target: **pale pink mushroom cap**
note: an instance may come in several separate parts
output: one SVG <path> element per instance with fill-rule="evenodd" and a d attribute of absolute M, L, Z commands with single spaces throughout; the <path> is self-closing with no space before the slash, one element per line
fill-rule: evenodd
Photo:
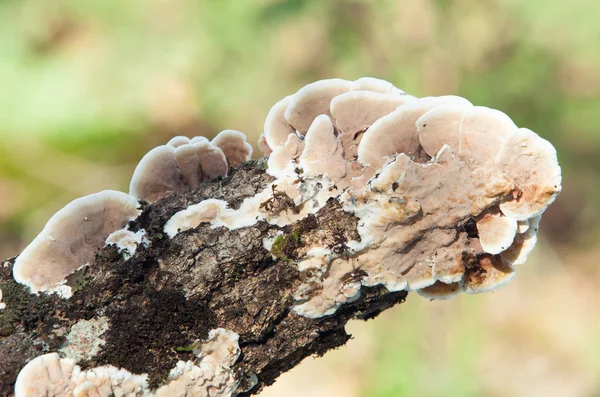
<path fill-rule="evenodd" d="M 188 137 L 184 136 L 175 136 L 168 141 L 166 145 L 171 146 L 176 148 L 180 146 L 185 145 L 190 143 L 190 139 Z"/>
<path fill-rule="evenodd" d="M 273 151 L 269 145 L 267 141 L 264 133 L 262 134 L 261 134 L 258 141 L 258 145 L 259 149 L 265 156 L 269 156 Z"/>
<path fill-rule="evenodd" d="M 195 188 L 202 182 L 226 176 L 228 171 L 228 163 L 224 153 L 218 146 L 212 144 L 205 137 L 196 137 L 185 143 L 183 137 L 176 137 L 178 146 L 166 145 L 159 146 L 153 149 L 144 156 L 134 171 L 130 185 L 130 195 L 138 199 L 152 203 L 163 197 L 172 194 L 185 192 Z M 243 157 L 243 152 L 247 150 L 250 145 L 244 141 L 240 142 L 241 138 L 237 132 L 227 132 L 216 141 L 228 149 L 233 160 L 237 160 Z M 236 148 L 240 148 L 239 152 Z"/>
<path fill-rule="evenodd" d="M 239 167 L 242 163 L 250 160 L 252 155 L 253 150 L 252 146 L 248 143 L 245 135 L 239 131 L 231 130 L 223 130 L 210 142 L 215 146 L 220 148 L 224 153 L 229 165 L 233 167 Z"/>
<path fill-rule="evenodd" d="M 97 251 L 105 245 L 106 238 L 113 232 L 123 228 L 139 215 L 138 202 L 133 197 L 121 192 L 108 190 L 76 199 L 52 216 L 40 234 L 24 249 L 15 262 L 13 269 L 13 275 L 16 281 L 30 287 L 33 292 L 54 290 L 69 275 L 85 264 L 91 263 Z"/>
<path fill-rule="evenodd" d="M 487 163 L 493 164 L 500 150 L 517 130 L 516 125 L 502 112 L 484 107 L 475 107 L 471 105 L 452 104 L 435 107 L 425 114 L 417 121 L 420 142 L 425 150 L 429 155 L 434 156 L 441 148 L 445 144 L 451 147 L 454 153 L 471 167 L 477 167 Z"/>
<path fill-rule="evenodd" d="M 500 214 L 486 214 L 476 222 L 480 243 L 484 251 L 493 255 L 501 253 L 510 247 L 517 233 L 518 229 L 517 221 L 506 217 Z"/>
<path fill-rule="evenodd" d="M 555 199 L 557 195 L 561 190 L 561 169 L 558 163 L 556 150 L 550 143 L 533 132 L 521 127 L 499 152 L 496 163 L 512 178 L 518 189 L 518 194 L 516 198 L 501 203 L 500 208 L 506 216 L 518 220 L 525 220 L 541 214 Z"/>
<path fill-rule="evenodd" d="M 137 166 L 133 174 L 130 184 L 130 195 L 138 199 L 153 202 L 166 195 L 186 191 L 187 187 L 181 179 L 175 156 L 175 148 L 172 146 L 162 145 L 153 149 L 145 155 Z"/>
<path fill-rule="evenodd" d="M 399 95 L 403 95 L 406 93 L 404 91 L 394 86 L 394 85 L 387 81 L 371 77 L 364 77 L 352 82 L 350 86 L 350 91 L 369 91 L 381 93 L 386 94 Z"/>
<path fill-rule="evenodd" d="M 191 144 L 184 144 L 184 145 L 177 147 L 174 152 L 178 170 L 186 184 L 188 186 L 193 189 L 199 186 L 202 180 L 202 170 L 200 160 L 195 146 Z"/>
<path fill-rule="evenodd" d="M 467 293 L 480 293 L 490 291 L 510 282 L 516 274 L 513 267 L 499 255 L 481 255 L 478 259 L 479 267 L 484 271 L 476 271 L 465 274 L 465 277 L 462 282 L 462 288 Z"/>
<path fill-rule="evenodd" d="M 524 232 L 516 235 L 512 245 L 508 249 L 501 253 L 502 257 L 511 264 L 515 266 L 524 264 L 535 247 L 537 240 L 537 233 L 539 228 L 539 224 L 542 216 L 538 215 L 530 219 L 528 229 Z"/>
<path fill-rule="evenodd" d="M 344 133 L 350 133 L 354 134 L 365 130 L 382 117 L 392 112 L 398 107 L 416 98 L 406 95 L 396 95 L 367 91 L 353 91 L 341 94 L 333 98 L 330 105 L 330 111 L 336 122 L 337 127 Z"/>
<path fill-rule="evenodd" d="M 333 181 L 337 181 L 347 175 L 346 164 L 343 155 L 343 149 L 339 141 L 334 134 L 334 128 L 330 118 L 325 115 L 319 115 L 314 121 L 308 131 L 304 142 L 305 146 L 300 159 L 300 163 L 304 170 L 305 176 L 311 176 L 328 175 Z"/>
<path fill-rule="evenodd" d="M 444 96 L 442 97 L 429 97 L 416 99 L 407 102 L 388 115 L 379 119 L 366 131 L 358 148 L 358 161 L 364 165 L 369 165 L 377 168 L 382 166 L 386 161 L 387 156 L 403 152 L 413 159 L 421 154 L 421 144 L 417 127 L 417 120 L 426 113 L 438 106 L 450 103 L 458 103 L 466 105 L 471 104 L 463 98 L 452 96 Z"/>
<path fill-rule="evenodd" d="M 279 147 L 283 147 L 287 140 L 289 134 L 295 133 L 295 130 L 287 121 L 284 116 L 287 107 L 291 100 L 292 96 L 287 96 L 275 104 L 269 111 L 264 124 L 264 137 L 267 145 L 268 145 L 272 151 Z"/>
<path fill-rule="evenodd" d="M 200 160 L 202 171 L 202 182 L 209 181 L 219 177 L 223 177 L 227 176 L 228 170 L 228 165 L 226 157 L 222 150 L 209 142 L 200 142 L 192 144 L 193 145 Z"/>
<path fill-rule="evenodd" d="M 350 90 L 351 82 L 340 79 L 330 79 L 328 80 L 321 80 L 310 84 L 302 88 L 290 98 L 290 101 L 285 110 L 284 116 L 288 123 L 298 131 L 301 135 L 305 135 L 316 117 L 323 114 L 331 116 L 330 109 L 330 102 L 335 97 Z"/>

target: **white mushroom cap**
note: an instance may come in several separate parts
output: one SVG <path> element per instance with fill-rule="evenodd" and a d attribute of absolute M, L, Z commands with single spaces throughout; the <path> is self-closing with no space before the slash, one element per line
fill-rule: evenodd
<path fill-rule="evenodd" d="M 556 150 L 550 143 L 530 130 L 521 127 L 506 144 L 497 157 L 497 163 L 513 180 L 519 190 L 518 197 L 500 204 L 500 208 L 506 216 L 518 220 L 524 220 L 539 215 L 555 200 L 556 196 L 561 190 L 561 169 L 558 163 Z"/>
<path fill-rule="evenodd" d="M 151 203 L 170 194 L 185 192 L 197 187 L 201 183 L 218 177 L 227 175 L 228 165 L 225 155 L 221 149 L 211 143 L 205 137 L 196 137 L 185 144 L 181 138 L 176 148 L 169 145 L 164 145 L 154 148 L 144 156 L 134 171 L 130 185 L 130 195 L 138 199 L 147 201 Z M 227 147 L 234 159 L 240 158 L 241 154 L 232 149 L 239 143 L 239 132 L 225 134 L 218 142 Z M 247 145 L 244 141 L 242 145 L 245 151 Z"/>
<path fill-rule="evenodd" d="M 510 247 L 515 237 L 518 228 L 517 221 L 506 217 L 500 214 L 494 214 L 488 213 L 476 222 L 480 243 L 484 251 L 493 255 L 501 253 Z"/>
<path fill-rule="evenodd" d="M 515 266 L 524 264 L 535 247 L 537 240 L 537 232 L 539 228 L 539 223 L 542 216 L 540 215 L 534 217 L 529 220 L 529 228 L 523 233 L 516 235 L 513 244 L 501 254 L 505 260 Z"/>
<path fill-rule="evenodd" d="M 181 180 L 174 152 L 175 152 L 175 147 L 164 145 L 153 149 L 144 156 L 134 171 L 130 184 L 130 195 L 138 199 L 142 199 L 149 202 L 153 202 L 170 193 L 184 192 L 187 188 Z"/>
<path fill-rule="evenodd" d="M 183 179 L 184 184 L 193 189 L 199 186 L 202 181 L 202 169 L 200 159 L 198 155 L 196 146 L 193 144 L 186 144 L 176 148 L 174 152 L 177 168 Z"/>
<path fill-rule="evenodd" d="M 203 182 L 212 180 L 219 177 L 223 177 L 227 176 L 228 169 L 228 165 L 226 157 L 222 150 L 218 147 L 209 142 L 195 142 L 193 145 L 200 160 L 202 171 L 202 180 Z"/>
<path fill-rule="evenodd" d="M 469 104 L 449 104 L 433 108 L 417 120 L 417 128 L 419 132 L 419 139 L 424 149 L 430 156 L 434 156 L 441 148 L 445 144 L 449 145 L 458 157 L 475 166 L 480 166 L 487 162 L 493 164 L 499 151 L 517 130 L 516 125 L 502 112 L 484 107 L 474 107 Z"/>
<path fill-rule="evenodd" d="M 353 91 L 341 94 L 333 98 L 330 105 L 330 111 L 336 122 L 337 127 L 345 133 L 349 133 L 353 134 L 365 130 L 380 118 L 392 112 L 398 107 L 416 98 L 406 95 L 396 95 L 367 91 Z"/>
<path fill-rule="evenodd" d="M 6 308 L 6 304 L 2 302 L 2 291 L 0 288 L 0 310 L 2 310 Z"/>
<path fill-rule="evenodd" d="M 188 142 L 191 144 L 201 143 L 205 143 L 209 142 L 208 138 L 207 138 L 203 136 L 198 136 L 191 138 L 192 139 Z"/>
<path fill-rule="evenodd" d="M 54 291 L 65 278 L 82 266 L 92 261 L 97 250 L 104 246 L 106 238 L 113 232 L 122 228 L 130 221 L 136 218 L 140 212 L 138 208 L 139 203 L 133 197 L 121 192 L 108 190 L 76 199 L 52 216 L 40 234 L 24 249 L 15 262 L 13 269 L 13 275 L 16 281 L 30 287 L 32 292 L 47 291 Z"/>
<path fill-rule="evenodd" d="M 389 82 L 379 79 L 371 77 L 364 77 L 352 82 L 350 88 L 351 91 L 369 91 L 387 94 L 402 95 L 406 93 Z"/>
<path fill-rule="evenodd" d="M 304 142 L 294 133 L 288 135 L 285 145 L 281 147 L 275 147 L 273 153 L 269 156 L 267 173 L 270 175 L 278 178 L 287 175 L 293 174 L 295 165 L 294 160 L 302 153 L 304 146 Z"/>
<path fill-rule="evenodd" d="M 462 291 L 458 283 L 452 283 L 448 284 L 438 281 L 436 283 L 430 286 L 417 290 L 418 294 L 428 299 L 433 300 L 445 300 L 450 299 L 461 293 Z"/>
<path fill-rule="evenodd" d="M 327 175 L 334 181 L 338 181 L 346 175 L 346 162 L 343 156 L 343 150 L 341 144 L 334 134 L 334 128 L 331 119 L 325 115 L 319 115 L 314 121 L 308 131 L 304 142 L 305 146 L 300 158 L 300 164 L 303 168 L 306 175 L 311 176 Z"/>
<path fill-rule="evenodd" d="M 363 164 L 378 168 L 384 164 L 387 156 L 397 153 L 404 153 L 413 158 L 421 152 L 421 144 L 417 130 L 417 120 L 434 107 L 449 103 L 471 104 L 463 98 L 450 96 L 420 98 L 407 102 L 388 115 L 379 119 L 366 131 L 358 148 L 358 160 Z"/>
<path fill-rule="evenodd" d="M 291 96 L 287 96 L 275 104 L 269 111 L 264 124 L 264 137 L 268 146 L 273 150 L 279 147 L 283 147 L 287 140 L 289 134 L 295 133 L 295 130 L 287 121 L 284 116 L 287 107 L 292 97 Z"/>
<path fill-rule="evenodd" d="M 261 134 L 258 141 L 258 145 L 259 149 L 264 155 L 269 156 L 273 151 L 269 145 L 267 141 L 264 133 L 262 134 Z"/>
<path fill-rule="evenodd" d="M 310 84 L 302 88 L 292 96 L 284 114 L 285 118 L 291 126 L 295 128 L 300 134 L 305 135 L 314 119 L 321 114 L 325 114 L 331 117 L 330 110 L 330 102 L 335 97 L 350 90 L 351 82 L 340 79 L 330 79 L 326 80 L 321 80 Z"/>
<path fill-rule="evenodd" d="M 149 395 L 147 375 L 134 375 L 125 370 L 110 366 L 102 366 L 83 371 L 76 365 L 74 360 L 67 358 L 61 359 L 56 352 L 39 356 L 28 362 L 18 375 L 15 385 L 15 397 L 34 397 L 38 396 L 73 397 L 94 396 L 98 397 L 121 396 L 134 396 Z"/>
<path fill-rule="evenodd" d="M 66 359 L 60 359 L 58 353 L 51 353 L 39 356 L 28 362 L 22 370 L 18 374 L 15 385 L 15 397 L 53 396 L 60 397 L 66 397 L 72 394 L 74 387 L 71 378 L 76 367 L 74 360 Z"/>
<path fill-rule="evenodd" d="M 415 98 L 411 96 L 405 95 L 384 94 L 376 92 L 366 91 L 352 91 L 336 96 L 331 102 L 330 109 L 337 126 L 343 133 L 337 138 L 341 141 L 344 150 L 346 159 L 350 160 L 354 160 L 358 150 L 358 145 L 362 137 L 361 131 L 363 132 L 379 119 L 391 113 L 398 107 Z"/>
<path fill-rule="evenodd" d="M 214 145 L 220 148 L 223 152 L 230 166 L 239 167 L 242 163 L 250 160 L 252 155 L 253 150 L 252 146 L 248 143 L 245 135 L 239 131 L 231 130 L 223 130 L 210 142 Z"/>
<path fill-rule="evenodd" d="M 171 146 L 176 148 L 180 146 L 185 145 L 190 143 L 190 139 L 188 137 L 182 136 L 176 136 L 174 137 L 168 141 L 166 145 Z"/>
<path fill-rule="evenodd" d="M 485 254 L 478 257 L 478 265 L 482 270 L 466 273 L 462 283 L 463 290 L 467 293 L 479 293 L 491 291 L 502 285 L 506 284 L 512 280 L 516 274 L 513 267 L 499 255 L 493 255 Z"/>

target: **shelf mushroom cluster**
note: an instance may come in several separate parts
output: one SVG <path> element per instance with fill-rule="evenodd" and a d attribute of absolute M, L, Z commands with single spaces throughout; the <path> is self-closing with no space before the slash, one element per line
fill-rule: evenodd
<path fill-rule="evenodd" d="M 24 250 L 15 261 L 13 268 L 13 276 L 16 281 L 29 287 L 32 292 L 53 292 L 65 298 L 71 297 L 70 287 L 64 285 L 66 277 L 93 260 L 96 251 L 106 245 L 115 245 L 127 259 L 134 254 L 137 246 L 141 244 L 149 244 L 144 230 L 133 232 L 127 229 L 127 224 L 140 214 L 138 199 L 151 203 L 167 195 L 192 190 L 202 182 L 226 176 L 230 165 L 237 167 L 252 156 L 252 147 L 246 141 L 245 135 L 238 131 L 224 130 L 211 141 L 204 137 L 189 138 L 181 136 L 175 137 L 166 144 L 153 149 L 144 156 L 136 168 L 132 177 L 129 194 L 108 190 L 76 199 L 53 215 L 42 231 Z"/>
<path fill-rule="evenodd" d="M 339 79 L 322 80 L 308 85 L 274 105 L 268 114 L 258 145 L 268 158 L 268 173 L 276 179 L 261 192 L 245 200 L 237 210 L 230 209 L 225 201 L 212 199 L 205 200 L 177 213 L 166 223 L 164 231 L 170 237 L 204 223 L 233 229 L 250 226 L 261 220 L 280 226 L 290 225 L 322 209 L 330 199 L 335 199 L 358 218 L 359 241 L 348 241 L 343 256 L 326 246 L 308 248 L 298 260 L 299 270 L 308 271 L 307 283 L 298 290 L 294 312 L 311 317 L 331 315 L 341 304 L 359 298 L 361 286 L 383 285 L 390 291 L 413 290 L 430 299 L 447 299 L 461 292 L 474 293 L 489 291 L 512 280 L 516 266 L 524 263 L 535 244 L 540 216 L 561 190 L 561 173 L 555 150 L 550 143 L 529 130 L 517 127 L 510 118 L 500 111 L 474 105 L 464 98 L 451 96 L 417 98 L 406 94 L 388 82 L 372 78 L 363 78 L 353 82 Z M 263 242 L 269 250 L 282 235 L 278 232 Z M 363 274 L 358 279 L 351 274 Z"/>
<path fill-rule="evenodd" d="M 277 184 L 284 187 L 287 180 L 300 178 L 305 185 L 318 178 L 330 194 L 318 202 L 334 196 L 359 218 L 360 242 L 349 241 L 350 252 L 341 257 L 323 247 L 317 256 L 304 258 L 300 268 L 311 268 L 312 280 L 298 292 L 296 313 L 312 317 L 331 314 L 342 304 L 358 297 L 361 285 L 383 284 L 390 290 L 414 290 L 431 299 L 446 299 L 462 291 L 473 293 L 489 291 L 510 281 L 515 275 L 515 266 L 523 264 L 536 242 L 536 234 L 541 215 L 561 190 L 561 172 L 554 147 L 529 129 L 519 128 L 503 112 L 473 105 L 466 99 L 454 96 L 415 98 L 383 81 L 371 78 L 364 78 L 353 82 L 337 79 L 314 82 L 276 103 L 267 117 L 260 147 L 268 155 L 269 173 L 278 178 Z M 302 206 L 302 186 L 295 192 L 285 192 Z M 470 221 L 475 223 L 475 235 L 467 231 Z M 347 276 L 358 272 L 364 275 L 360 280 Z"/>
<path fill-rule="evenodd" d="M 146 375 L 135 375 L 125 370 L 108 365 L 84 370 L 71 358 L 61 358 L 58 353 L 50 353 L 39 356 L 27 363 L 18 375 L 15 385 L 15 397 L 48 396 L 66 397 L 71 396 L 115 396 L 134 397 L 138 396 L 151 397 L 193 396 L 230 397 L 239 384 L 231 368 L 241 354 L 238 343 L 239 335 L 227 330 L 219 328 L 210 331 L 208 339 L 202 343 L 197 341 L 198 348 L 194 349 L 195 360 L 179 361 L 171 371 L 165 385 L 152 392 L 149 387 Z"/>

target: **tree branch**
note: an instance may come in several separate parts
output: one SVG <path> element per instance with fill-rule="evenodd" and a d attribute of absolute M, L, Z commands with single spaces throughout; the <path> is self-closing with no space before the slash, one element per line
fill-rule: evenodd
<path fill-rule="evenodd" d="M 75 294 L 68 300 L 45 294 L 33 295 L 12 279 L 11 270 L 14 259 L 8 260 L 0 270 L 0 287 L 6 307 L 0 314 L 0 396 L 12 395 L 16 376 L 28 361 L 44 353 L 58 350 L 67 343 L 65 336 L 78 321 L 106 317 L 111 325 L 103 336 L 105 343 L 97 354 L 78 363 L 83 369 L 108 364 L 123 368 L 133 373 L 148 373 L 151 388 L 162 384 L 177 361 L 190 359 L 193 353 L 187 348 L 196 340 L 206 339 L 209 330 L 219 327 L 233 331 L 240 336 L 241 356 L 233 368 L 241 382 L 238 390 L 242 396 L 256 394 L 266 385 L 272 384 L 279 375 L 294 367 L 304 358 L 314 354 L 321 355 L 333 348 L 343 345 L 349 338 L 343 327 L 352 318 L 369 319 L 406 298 L 406 291 L 391 293 L 382 287 L 364 288 L 360 298 L 344 306 L 333 315 L 317 319 L 302 317 L 290 311 L 295 291 L 306 277 L 291 260 L 304 241 L 334 235 L 329 244 L 334 247 L 356 238 L 356 218 L 342 209 L 337 201 L 331 201 L 315 215 L 283 228 L 261 222 L 251 227 L 233 230 L 223 227 L 211 228 L 209 223 L 179 234 L 171 240 L 164 235 L 163 226 L 174 213 L 207 198 L 220 198 L 236 209 L 243 200 L 263 190 L 273 180 L 265 172 L 263 162 L 248 162 L 225 179 L 203 184 L 193 193 L 170 196 L 151 205 L 146 205 L 131 229 L 145 229 L 151 242 L 150 249 L 139 248 L 132 258 L 126 261 L 114 246 L 108 246 L 99 251 L 94 262 L 70 276 L 68 282 Z M 261 241 L 278 229 L 288 234 L 293 228 L 300 234 L 299 241 L 283 248 L 287 260 L 274 260 Z"/>

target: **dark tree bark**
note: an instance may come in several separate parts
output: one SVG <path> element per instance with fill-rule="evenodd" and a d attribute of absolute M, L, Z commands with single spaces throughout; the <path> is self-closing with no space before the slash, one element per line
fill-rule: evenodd
<path fill-rule="evenodd" d="M 131 230 L 145 229 L 151 242 L 149 249 L 140 247 L 132 258 L 124 260 L 114 247 L 105 247 L 97 253 L 94 263 L 71 275 L 67 281 L 75 293 L 69 300 L 61 299 L 54 295 L 32 295 L 12 278 L 13 258 L 0 267 L 0 287 L 6 308 L 0 312 L 0 396 L 10 396 L 18 373 L 29 360 L 47 352 L 57 351 L 65 342 L 65 337 L 72 325 L 82 319 L 88 320 L 100 315 L 108 317 L 111 327 L 103 336 L 106 343 L 95 357 L 77 364 L 84 368 L 107 364 L 124 368 L 133 373 L 148 373 L 151 386 L 162 384 L 177 361 L 190 359 L 192 353 L 186 348 L 195 340 L 206 338 L 209 330 L 220 327 L 239 333 L 242 353 L 234 368 L 241 381 L 238 391 L 242 397 L 256 394 L 307 356 L 323 354 L 329 350 L 344 345 L 349 338 L 344 327 L 348 320 L 355 318 L 367 320 L 405 299 L 406 292 L 390 293 L 382 287 L 363 288 L 360 299 L 342 306 L 334 315 L 316 319 L 299 316 L 290 311 L 295 290 L 306 276 L 294 264 L 295 250 L 311 239 L 326 241 L 332 247 L 343 247 L 345 241 L 357 238 L 356 219 L 332 200 L 315 215 L 282 229 L 284 233 L 301 229 L 301 239 L 282 246 L 284 260 L 275 260 L 263 246 L 262 239 L 277 227 L 264 222 L 244 229 L 211 228 L 207 223 L 169 239 L 163 232 L 163 225 L 173 214 L 202 199 L 215 198 L 227 201 L 231 207 L 237 208 L 243 199 L 263 190 L 272 179 L 265 172 L 263 162 L 248 162 L 225 179 L 201 185 L 197 190 L 188 194 L 170 196 L 151 205 L 144 204 L 142 214 L 130 226 Z M 252 374 L 258 378 L 258 383 L 250 389 Z"/>

